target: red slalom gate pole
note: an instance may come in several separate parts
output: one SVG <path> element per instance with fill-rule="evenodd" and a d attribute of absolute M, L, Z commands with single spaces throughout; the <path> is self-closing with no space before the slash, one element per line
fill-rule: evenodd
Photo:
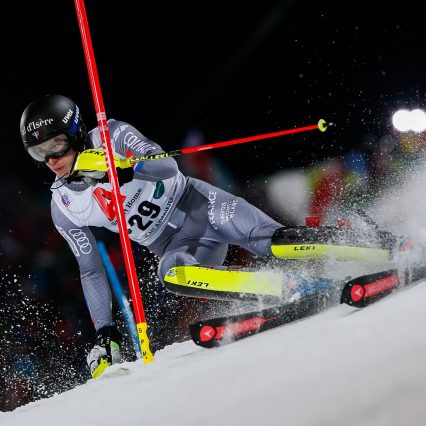
<path fill-rule="evenodd" d="M 112 199 L 115 210 L 124 260 L 132 298 L 138 336 L 143 359 L 144 363 L 149 363 L 154 359 L 150 349 L 146 322 L 140 290 L 137 277 L 132 249 L 127 229 L 123 206 L 121 201 L 123 197 L 121 193 L 116 170 L 111 142 L 101 90 L 88 22 L 84 2 L 84 0 L 74 0 L 86 61 L 96 113 L 98 125 L 106 158 L 109 180 L 112 190 Z"/>

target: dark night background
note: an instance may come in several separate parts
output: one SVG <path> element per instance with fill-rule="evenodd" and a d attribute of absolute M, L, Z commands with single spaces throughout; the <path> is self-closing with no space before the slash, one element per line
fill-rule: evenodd
<path fill-rule="evenodd" d="M 425 98 L 424 19 L 419 11 L 420 2 L 408 2 L 392 9 L 387 2 L 289 1 L 258 2 L 150 2 L 144 3 L 125 1 L 111 5 L 93 1 L 86 4 L 107 116 L 129 121 L 168 150 L 179 148 L 188 129 L 198 126 L 205 134 L 208 142 L 212 142 L 316 123 L 320 117 L 335 122 L 338 128 L 326 135 L 310 134 L 241 147 L 235 147 L 213 153 L 245 177 L 251 177 L 254 173 L 268 173 L 282 167 L 305 165 L 326 155 L 339 153 L 357 143 L 366 132 L 384 132 L 390 121 L 391 112 L 401 104 L 421 106 Z M 74 98 L 81 107 L 88 127 L 96 125 L 91 93 L 73 1 L 41 1 L 6 7 L 13 9 L 4 16 L 10 27 L 3 26 L 2 63 L 2 94 L 3 140 L 13 161 L 4 162 L 2 172 L 6 176 L 22 179 L 24 173 L 37 178 L 32 183 L 38 190 L 39 173 L 23 152 L 19 136 L 19 119 L 24 106 L 41 94 L 57 92 Z M 244 157 L 245 168 L 239 167 Z"/>
<path fill-rule="evenodd" d="M 210 153 L 230 170 L 239 187 L 254 188 L 242 194 L 250 198 L 256 190 L 250 182 L 283 169 L 309 167 L 323 159 L 342 155 L 351 148 L 375 149 L 367 146 L 391 131 L 391 113 L 400 107 L 424 107 L 426 100 L 426 68 L 424 19 L 419 2 L 408 1 L 392 7 L 386 1 L 291 1 L 139 2 L 135 1 L 105 2 L 86 1 L 86 6 L 107 117 L 128 121 L 168 151 L 181 148 L 189 131 L 196 129 L 202 132 L 207 143 L 314 124 L 321 118 L 336 124 L 325 133 L 314 132 L 216 150 Z M 74 5 L 72 1 L 7 2 L 3 6 L 1 80 L 2 153 L 0 210 L 1 242 L 1 270 L 0 343 L 10 358 L 0 356 L 0 374 L 9 385 L 26 371 L 26 379 L 0 398 L 0 410 L 6 410 L 49 394 L 34 390 L 34 378 L 53 381 L 51 376 L 36 376 L 42 367 L 21 366 L 17 360 L 29 356 L 23 344 L 15 347 L 10 341 L 22 339 L 28 347 L 46 347 L 36 330 L 31 341 L 7 331 L 14 311 L 17 324 L 25 316 L 19 308 L 23 293 L 33 304 L 46 303 L 62 306 L 54 314 L 61 334 L 67 323 L 73 354 L 64 354 L 64 347 L 57 348 L 53 334 L 49 331 L 56 371 L 60 369 L 60 362 L 85 362 L 82 348 L 87 349 L 92 336 L 72 256 L 62 239 L 55 234 L 50 219 L 48 182 L 53 179 L 47 168 L 38 168 L 25 153 L 19 135 L 19 120 L 24 107 L 35 98 L 47 93 L 59 93 L 73 98 L 81 108 L 87 127 L 92 128 L 97 124 Z M 64 386 L 51 389 L 60 391 L 88 378 L 77 371 Z"/>

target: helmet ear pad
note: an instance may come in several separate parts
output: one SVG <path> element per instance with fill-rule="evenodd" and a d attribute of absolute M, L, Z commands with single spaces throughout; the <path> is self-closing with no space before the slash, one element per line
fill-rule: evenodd
<path fill-rule="evenodd" d="M 81 121 L 79 126 L 77 132 L 76 136 L 70 138 L 71 140 L 71 145 L 73 149 L 77 152 L 81 152 L 86 149 L 87 149 L 93 146 L 92 145 L 88 134 L 85 127 L 85 124 Z"/>

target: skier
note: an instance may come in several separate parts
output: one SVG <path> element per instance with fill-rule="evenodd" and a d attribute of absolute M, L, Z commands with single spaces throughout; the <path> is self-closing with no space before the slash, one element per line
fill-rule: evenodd
<path fill-rule="evenodd" d="M 173 158 L 169 157 L 156 161 L 147 161 L 132 169 L 118 169 L 125 216 L 130 238 L 148 249 L 159 257 L 158 277 L 168 290 L 191 295 L 191 288 L 181 288 L 166 278 L 174 276 L 176 267 L 200 265 L 202 278 L 206 277 L 211 271 L 220 272 L 219 281 L 226 287 L 227 274 L 233 272 L 226 269 L 213 269 L 203 265 L 223 265 L 229 244 L 237 245 L 263 258 L 273 256 L 271 246 L 274 236 L 278 235 L 283 226 L 245 200 L 208 183 L 182 174 Z M 43 96 L 31 102 L 25 109 L 21 117 L 20 130 L 25 149 L 36 162 L 46 165 L 56 176 L 52 186 L 51 214 L 55 227 L 68 243 L 78 262 L 84 295 L 96 332 L 96 343 L 86 358 L 92 376 L 96 377 L 103 358 L 110 364 L 120 362 L 121 358 L 120 350 L 121 336 L 112 318 L 111 293 L 106 274 L 90 227 L 104 227 L 114 232 L 118 232 L 117 222 L 111 202 L 111 187 L 104 173 L 90 173 L 76 178 L 73 170 L 78 154 L 89 148 L 101 148 L 102 144 L 99 129 L 86 130 L 79 108 L 73 100 L 57 94 Z M 108 122 L 114 154 L 120 158 L 163 153 L 162 147 L 148 139 L 130 124 L 111 118 Z"/>

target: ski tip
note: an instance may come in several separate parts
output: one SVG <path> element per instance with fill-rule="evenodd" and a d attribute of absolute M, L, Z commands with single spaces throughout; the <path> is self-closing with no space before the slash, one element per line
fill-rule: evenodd
<path fill-rule="evenodd" d="M 109 361 L 104 358 L 101 358 L 99 364 L 95 370 L 91 373 L 92 377 L 92 378 L 96 379 L 103 375 L 105 371 L 111 364 Z"/>

